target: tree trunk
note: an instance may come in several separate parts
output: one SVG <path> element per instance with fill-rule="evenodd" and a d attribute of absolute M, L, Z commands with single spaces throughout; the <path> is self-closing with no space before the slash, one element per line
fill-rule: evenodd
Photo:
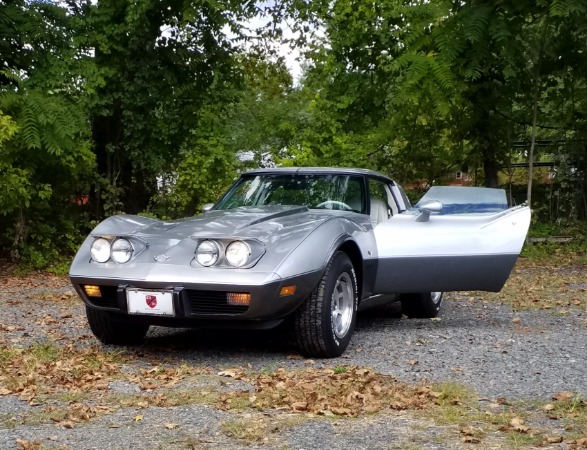
<path fill-rule="evenodd" d="M 484 157 L 483 165 L 484 169 L 485 181 L 485 186 L 492 188 L 497 188 L 499 184 L 498 180 L 499 166 L 496 160 L 490 156 L 485 158 Z"/>
<path fill-rule="evenodd" d="M 533 167 L 535 146 L 536 136 L 536 130 L 537 108 L 537 91 L 536 89 L 533 108 L 532 132 L 531 133 L 531 143 L 528 158 L 528 177 L 527 198 L 527 202 L 528 206 L 531 206 L 532 183 L 533 181 Z"/>
<path fill-rule="evenodd" d="M 538 104 L 538 100 L 539 82 L 538 73 L 536 73 L 534 85 L 533 102 L 533 110 L 531 138 L 531 143 L 528 158 L 528 176 L 527 199 L 527 203 L 531 208 L 532 181 L 533 183 L 533 169 L 534 155 L 535 149 L 537 116 Z"/>

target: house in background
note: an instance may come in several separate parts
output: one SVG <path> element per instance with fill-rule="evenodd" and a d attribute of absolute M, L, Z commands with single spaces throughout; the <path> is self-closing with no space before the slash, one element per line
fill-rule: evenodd
<path fill-rule="evenodd" d="M 446 182 L 447 185 L 452 186 L 469 186 L 473 185 L 473 177 L 469 175 L 466 171 L 457 170 L 451 172 L 445 177 L 443 177 L 442 181 Z"/>

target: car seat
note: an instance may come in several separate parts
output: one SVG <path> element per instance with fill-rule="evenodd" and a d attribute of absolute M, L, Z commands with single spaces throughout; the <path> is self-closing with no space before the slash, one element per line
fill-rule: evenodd
<path fill-rule="evenodd" d="M 382 221 L 390 218 L 390 213 L 389 209 L 387 205 L 383 200 L 375 199 L 370 199 L 370 217 L 373 228 Z"/>

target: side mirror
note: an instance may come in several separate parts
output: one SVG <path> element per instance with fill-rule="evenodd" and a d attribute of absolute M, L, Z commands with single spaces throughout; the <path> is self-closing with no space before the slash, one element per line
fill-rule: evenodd
<path fill-rule="evenodd" d="M 429 221 L 430 215 L 432 213 L 437 213 L 441 212 L 443 206 L 441 202 L 436 200 L 432 200 L 420 205 L 419 209 L 420 213 L 418 217 L 416 218 L 416 222 L 425 222 Z"/>
<path fill-rule="evenodd" d="M 209 212 L 214 206 L 214 204 L 212 203 L 206 203 L 208 204 L 204 204 L 202 208 L 202 211 L 204 214 Z"/>

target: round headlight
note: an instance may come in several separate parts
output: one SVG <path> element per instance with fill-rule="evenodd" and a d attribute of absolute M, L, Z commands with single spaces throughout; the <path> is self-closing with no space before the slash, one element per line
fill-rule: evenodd
<path fill-rule="evenodd" d="M 92 243 L 90 253 L 91 251 L 91 256 L 94 261 L 101 263 L 105 263 L 110 259 L 111 251 L 111 246 L 110 242 L 106 239 L 102 238 L 98 238 Z"/>
<path fill-rule="evenodd" d="M 220 254 L 220 250 L 218 245 L 216 242 L 209 240 L 203 240 L 198 246 L 196 250 L 196 258 L 199 264 L 207 267 L 214 265 L 218 261 Z"/>
<path fill-rule="evenodd" d="M 133 247 L 130 241 L 126 239 L 120 238 L 114 241 L 111 247 L 111 256 L 114 261 L 118 263 L 124 263 L 128 262 L 131 258 L 133 251 Z"/>
<path fill-rule="evenodd" d="M 226 251 L 226 259 L 228 263 L 232 266 L 237 267 L 241 267 L 247 264 L 251 255 L 251 250 L 248 244 L 242 241 L 235 241 L 227 246 Z"/>

